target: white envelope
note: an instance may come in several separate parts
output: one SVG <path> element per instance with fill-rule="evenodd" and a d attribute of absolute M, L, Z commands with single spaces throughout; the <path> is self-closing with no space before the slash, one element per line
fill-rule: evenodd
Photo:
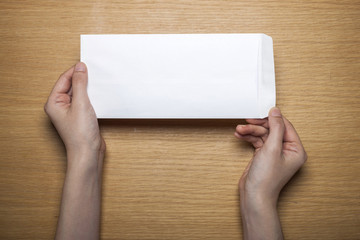
<path fill-rule="evenodd" d="M 89 97 L 98 118 L 198 118 L 221 119 L 262 118 L 266 117 L 271 107 L 275 106 L 275 77 L 272 38 L 264 34 L 125 34 L 123 35 L 81 35 L 81 61 L 87 64 L 89 77 L 88 90 Z"/>

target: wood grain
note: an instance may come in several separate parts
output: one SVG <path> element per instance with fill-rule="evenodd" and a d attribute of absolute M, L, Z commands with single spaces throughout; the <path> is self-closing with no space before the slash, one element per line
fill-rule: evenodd
<path fill-rule="evenodd" d="M 276 1 L 272 0 L 252 1 L 219 1 L 215 0 L 193 1 L 74 1 L 24 1 L 1 0 L 0 5 L 0 146 L 1 150 L 0 173 L 0 239 L 48 239 L 54 237 L 65 167 L 65 149 L 55 130 L 44 113 L 43 106 L 51 89 L 59 74 L 79 60 L 80 34 L 163 33 L 265 33 L 273 37 L 274 44 L 278 105 L 297 128 L 309 156 L 308 162 L 285 188 L 279 201 L 279 211 L 286 239 L 360 239 L 360 79 L 360 2 L 354 1 Z M 242 234 L 240 218 L 237 182 L 252 154 L 252 148 L 244 143 L 239 143 L 232 135 L 238 121 L 231 120 L 149 121 L 100 120 L 101 129 L 108 146 L 104 175 L 101 239 L 240 239 Z"/>

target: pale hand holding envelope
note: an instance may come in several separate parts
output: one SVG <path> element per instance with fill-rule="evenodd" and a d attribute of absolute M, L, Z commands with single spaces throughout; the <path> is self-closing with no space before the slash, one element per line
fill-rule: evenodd
<path fill-rule="evenodd" d="M 122 35 L 81 35 L 81 61 L 87 64 L 89 77 L 88 86 L 89 97 L 98 118 L 173 118 L 226 119 L 259 118 L 267 117 L 269 109 L 275 105 L 275 82 L 273 46 L 271 37 L 264 34 L 126 34 Z"/>

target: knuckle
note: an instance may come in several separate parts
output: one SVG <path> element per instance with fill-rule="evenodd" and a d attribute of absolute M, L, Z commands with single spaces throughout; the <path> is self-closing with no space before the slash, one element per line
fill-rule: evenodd
<path fill-rule="evenodd" d="M 254 145 L 255 148 L 261 148 L 263 144 L 263 141 L 260 139 L 259 139 L 255 141 L 253 145 Z"/>
<path fill-rule="evenodd" d="M 105 153 L 106 149 L 106 145 L 105 141 L 101 136 L 101 139 L 100 152 Z"/>
<path fill-rule="evenodd" d="M 49 114 L 49 105 L 47 101 L 44 106 L 44 112 L 47 114 Z"/>
<path fill-rule="evenodd" d="M 303 164 L 307 161 L 308 157 L 308 155 L 306 151 L 304 150 L 303 149 L 302 160 L 302 164 Z"/>
<path fill-rule="evenodd" d="M 82 84 L 86 83 L 87 79 L 83 76 L 78 73 L 75 74 L 74 72 L 74 76 L 72 80 L 73 84 Z"/>
<path fill-rule="evenodd" d="M 53 112 L 53 107 L 50 100 L 48 100 L 45 104 L 43 108 L 45 113 L 50 117 L 52 116 L 50 115 L 52 115 L 54 111 Z"/>
<path fill-rule="evenodd" d="M 305 164 L 308 158 L 308 156 L 305 150 L 303 148 L 302 150 L 298 152 L 298 157 L 297 161 L 298 165 L 299 168 Z"/>

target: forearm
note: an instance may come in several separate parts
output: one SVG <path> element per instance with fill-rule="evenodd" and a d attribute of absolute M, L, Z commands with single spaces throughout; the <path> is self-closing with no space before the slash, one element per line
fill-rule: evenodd
<path fill-rule="evenodd" d="M 271 201 L 264 198 L 258 197 L 254 198 L 252 197 L 248 197 L 244 194 L 245 196 L 241 197 L 241 212 L 243 227 L 244 235 L 244 239 L 248 240 L 249 239 L 253 240 L 254 239 L 275 239 L 273 240 L 283 239 L 282 231 L 280 222 L 276 207 L 276 202 Z"/>
<path fill-rule="evenodd" d="M 60 213 L 56 235 L 56 239 L 99 239 L 101 191 L 101 181 L 103 154 L 97 153 L 82 152 L 82 154 L 68 154 L 68 163 L 66 175 L 64 183 Z"/>

